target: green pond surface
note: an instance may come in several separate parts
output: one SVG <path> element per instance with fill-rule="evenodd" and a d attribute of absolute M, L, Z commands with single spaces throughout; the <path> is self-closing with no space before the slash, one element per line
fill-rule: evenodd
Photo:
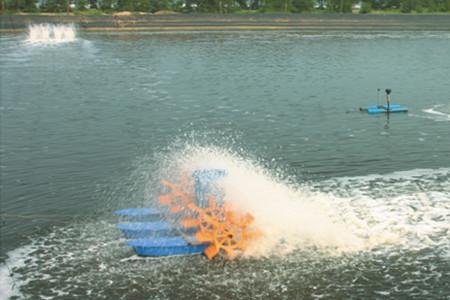
<path fill-rule="evenodd" d="M 450 292 L 450 32 L 341 32 L 243 31 L 237 32 L 128 33 L 94 33 L 78 32 L 74 41 L 29 42 L 25 33 L 0 36 L 0 118 L 1 228 L 0 299 L 382 299 L 449 299 Z M 210 262 L 204 256 L 180 256 L 161 259 L 136 258 L 115 226 L 117 221 L 112 214 L 114 209 L 155 204 L 162 164 L 172 157 L 183 158 L 186 149 L 204 149 L 208 153 L 227 152 L 234 159 L 265 170 L 268 186 L 277 185 L 308 195 L 296 201 L 318 202 L 333 209 L 322 212 L 371 247 L 331 252 L 327 243 L 314 243 L 315 236 L 306 238 L 308 246 L 296 244 L 282 254 L 274 250 L 262 256 L 246 256 L 230 261 L 219 258 Z M 392 102 L 408 106 L 409 113 L 369 115 L 358 108 L 384 103 L 384 88 L 392 88 Z M 277 212 L 296 213 L 283 199 L 287 194 L 273 187 L 270 197 L 281 201 L 261 202 L 261 206 L 272 205 Z M 242 190 L 264 181 L 250 175 L 242 180 Z M 281 248 L 297 237 L 295 233 L 279 241 Z M 393 235 L 395 239 L 374 240 L 375 232 L 382 237 Z M 341 244 L 346 245 L 346 237 L 342 235 Z"/>

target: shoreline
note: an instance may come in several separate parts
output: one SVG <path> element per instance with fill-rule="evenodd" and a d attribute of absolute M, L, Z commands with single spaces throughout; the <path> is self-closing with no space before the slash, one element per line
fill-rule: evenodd
<path fill-rule="evenodd" d="M 83 31 L 97 31 L 101 32 L 110 31 L 193 31 L 252 30 L 296 30 L 301 31 L 328 30 L 391 31 L 450 31 L 450 15 L 396 15 L 390 14 L 386 15 L 336 14 L 311 14 L 285 15 L 281 14 L 267 15 L 221 15 L 198 14 L 194 15 L 149 15 L 115 16 L 111 15 L 99 16 L 43 15 L 0 15 L 0 32 L 25 32 L 30 24 L 48 23 L 59 24 L 73 24 Z"/>

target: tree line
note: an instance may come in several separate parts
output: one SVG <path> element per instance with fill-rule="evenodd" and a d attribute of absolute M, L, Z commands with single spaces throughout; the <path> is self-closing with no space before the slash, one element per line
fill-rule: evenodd
<path fill-rule="evenodd" d="M 185 13 L 195 12 L 216 13 L 257 12 L 274 12 L 297 13 L 319 11 L 330 12 L 349 13 L 356 10 L 362 13 L 368 13 L 374 10 L 392 10 L 405 13 L 416 12 L 450 12 L 450 0 L 366 0 L 362 1 L 356 0 L 37 0 L 2 0 L 1 11 L 46 12 L 70 12 L 92 9 L 107 12 L 123 11 L 142 12 L 148 12 L 152 13 L 163 10 L 168 10 Z"/>

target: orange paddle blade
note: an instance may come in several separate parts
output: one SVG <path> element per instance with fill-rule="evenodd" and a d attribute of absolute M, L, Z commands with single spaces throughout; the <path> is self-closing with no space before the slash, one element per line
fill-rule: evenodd
<path fill-rule="evenodd" d="M 206 248 L 204 252 L 208 259 L 210 260 L 215 257 L 214 256 L 218 254 L 219 250 L 214 244 L 213 244 Z"/>
<path fill-rule="evenodd" d="M 160 204 L 167 205 L 169 205 L 171 202 L 171 198 L 167 195 L 161 195 L 159 198 L 159 200 Z"/>
<path fill-rule="evenodd" d="M 188 218 L 186 218 L 182 220 L 181 223 L 184 228 L 191 228 L 196 227 L 200 225 L 200 220 L 196 219 Z"/>
<path fill-rule="evenodd" d="M 202 243 L 205 242 L 211 242 L 213 241 L 215 236 L 214 233 L 210 232 L 204 232 L 200 231 L 195 234 L 195 238 L 200 242 Z"/>
<path fill-rule="evenodd" d="M 183 210 L 184 209 L 180 206 L 173 206 L 170 208 L 170 212 L 175 213 L 177 213 Z"/>

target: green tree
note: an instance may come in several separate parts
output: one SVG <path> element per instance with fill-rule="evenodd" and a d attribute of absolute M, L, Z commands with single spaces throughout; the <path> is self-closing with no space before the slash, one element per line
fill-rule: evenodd
<path fill-rule="evenodd" d="M 361 14 L 365 14 L 370 13 L 372 9 L 371 2 L 363 2 L 361 6 L 360 11 Z"/>
<path fill-rule="evenodd" d="M 120 11 L 134 11 L 134 1 L 132 0 L 118 0 L 117 5 L 117 9 Z"/>
<path fill-rule="evenodd" d="M 372 8 L 377 10 L 399 8 L 400 6 L 400 0 L 368 0 L 368 3 L 370 3 Z"/>
<path fill-rule="evenodd" d="M 49 12 L 63 12 L 67 10 L 67 4 L 68 4 L 66 0 L 46 0 L 43 5 L 41 9 L 41 10 Z"/>
<path fill-rule="evenodd" d="M 420 2 L 420 6 L 427 10 L 429 12 L 435 12 L 439 10 L 438 4 L 437 1 L 433 0 L 421 0 Z"/>
<path fill-rule="evenodd" d="M 29 12 L 33 12 L 38 10 L 37 8 L 34 0 L 2 0 L 2 10 L 10 9 L 11 10 L 22 11 Z"/>
<path fill-rule="evenodd" d="M 439 9 L 444 12 L 446 12 L 450 11 L 450 0 L 443 0 L 442 3 L 439 3 Z"/>
<path fill-rule="evenodd" d="M 198 11 L 203 12 L 220 12 L 220 10 L 219 8 L 221 4 L 219 1 L 220 0 L 198 0 L 196 3 L 198 7 Z"/>
<path fill-rule="evenodd" d="M 292 11 L 295 12 L 303 12 L 312 10 L 314 4 L 313 0 L 292 0 Z"/>
<path fill-rule="evenodd" d="M 196 11 L 196 7 L 192 6 L 197 4 L 195 0 L 173 0 L 173 7 L 178 11 L 188 13 L 195 11 Z"/>
<path fill-rule="evenodd" d="M 285 12 L 290 11 L 291 5 L 291 0 L 265 0 L 264 6 L 263 7 L 263 11 L 281 11 Z"/>
<path fill-rule="evenodd" d="M 99 3 L 100 9 L 105 10 L 110 10 L 114 7 L 112 6 L 117 2 L 113 0 L 101 0 L 103 1 L 99 1 Z"/>
<path fill-rule="evenodd" d="M 254 10 L 259 9 L 262 7 L 263 3 L 263 1 L 261 0 L 250 0 L 249 4 L 249 8 Z"/>
<path fill-rule="evenodd" d="M 417 0 L 401 0 L 400 5 L 400 9 L 402 13 L 409 13 L 416 9 L 417 5 Z"/>
<path fill-rule="evenodd" d="M 86 10 L 86 7 L 88 3 L 86 0 L 77 0 L 75 1 L 76 9 L 81 11 Z"/>
<path fill-rule="evenodd" d="M 121 11 L 130 11 L 151 12 L 157 12 L 155 11 L 170 9 L 171 5 L 168 0 L 117 0 L 117 9 Z M 109 9 L 114 2 L 109 2 L 105 1 L 106 5 L 107 6 L 103 5 L 102 8 Z"/>
<path fill-rule="evenodd" d="M 327 0 L 327 9 L 334 12 L 347 13 L 351 13 L 352 11 L 352 5 L 358 1 L 356 0 Z"/>

